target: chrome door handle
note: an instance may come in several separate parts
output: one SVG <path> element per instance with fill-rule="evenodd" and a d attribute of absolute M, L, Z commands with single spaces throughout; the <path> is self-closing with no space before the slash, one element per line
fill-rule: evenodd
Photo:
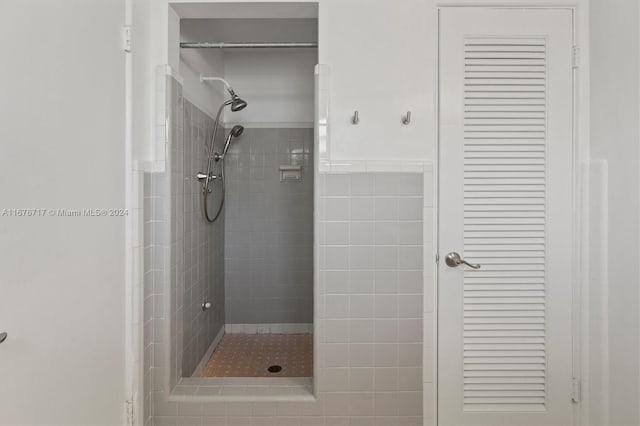
<path fill-rule="evenodd" d="M 462 264 L 466 265 L 473 269 L 480 269 L 482 265 L 470 263 L 460 257 L 460 255 L 456 252 L 451 252 L 446 255 L 445 261 L 448 266 L 454 268 L 459 266 Z"/>
<path fill-rule="evenodd" d="M 0 343 L 4 342 L 6 339 L 8 335 L 6 332 L 2 332 L 1 334 L 0 332 Z"/>

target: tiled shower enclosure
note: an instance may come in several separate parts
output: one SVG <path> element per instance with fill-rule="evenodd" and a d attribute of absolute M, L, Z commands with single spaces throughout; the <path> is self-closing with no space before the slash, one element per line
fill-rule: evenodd
<path fill-rule="evenodd" d="M 427 259 L 431 259 L 432 178 L 431 171 L 407 173 L 321 173 L 315 187 L 319 195 L 315 211 L 318 230 L 315 293 L 313 323 L 318 363 L 311 388 L 308 381 L 276 379 L 183 378 L 185 365 L 185 313 L 191 303 L 181 294 L 183 289 L 204 282 L 218 283 L 223 269 L 219 259 L 223 246 L 207 245 L 204 234 L 219 232 L 210 227 L 186 226 L 187 217 L 196 211 L 180 207 L 189 203 L 187 178 L 193 172 L 186 170 L 187 139 L 193 139 L 196 145 L 206 139 L 210 118 L 202 117 L 182 98 L 179 80 L 162 74 L 159 97 L 167 100 L 166 117 L 160 117 L 158 134 L 167 148 L 167 166 L 145 174 L 145 387 L 144 414 L 145 424 L 168 425 L 416 425 L 429 424 L 433 421 L 432 362 L 432 267 Z M 223 320 L 210 321 L 214 329 L 199 333 L 197 315 L 190 320 L 197 322 L 189 340 L 197 350 L 202 350 L 197 335 L 210 340 Z M 208 256 L 188 259 L 181 247 L 189 239 L 195 248 L 195 240 Z M 191 109 L 191 137 L 176 117 L 184 113 L 184 108 Z M 247 128 L 247 139 L 237 141 L 237 149 L 248 140 L 250 162 L 253 137 Z M 280 232 L 296 232 L 308 224 L 295 224 Z M 308 321 L 309 317 L 291 318 L 295 321 Z M 225 219 L 229 224 L 231 213 L 228 209 Z M 249 167 L 249 175 L 260 172 Z M 287 259 L 286 253 L 276 259 Z"/>

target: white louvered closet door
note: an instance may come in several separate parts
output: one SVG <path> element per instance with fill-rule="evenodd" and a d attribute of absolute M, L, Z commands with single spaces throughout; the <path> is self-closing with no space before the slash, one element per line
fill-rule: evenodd
<path fill-rule="evenodd" d="M 572 425 L 572 130 L 573 126 L 572 11 L 568 9 L 445 8 L 440 13 L 439 268 L 438 341 L 438 420 L 440 425 Z M 480 264 L 481 268 L 447 266 L 445 256 L 455 251 L 468 262 Z"/>

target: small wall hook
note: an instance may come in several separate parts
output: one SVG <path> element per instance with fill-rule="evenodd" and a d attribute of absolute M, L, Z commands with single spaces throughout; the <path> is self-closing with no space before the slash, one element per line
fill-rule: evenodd
<path fill-rule="evenodd" d="M 359 113 L 356 109 L 356 111 L 354 111 L 354 114 L 352 119 L 352 123 L 353 125 L 357 125 L 359 122 Z"/>
<path fill-rule="evenodd" d="M 411 122 L 411 111 L 408 111 L 406 115 L 402 119 L 402 123 L 405 125 L 409 125 Z"/>

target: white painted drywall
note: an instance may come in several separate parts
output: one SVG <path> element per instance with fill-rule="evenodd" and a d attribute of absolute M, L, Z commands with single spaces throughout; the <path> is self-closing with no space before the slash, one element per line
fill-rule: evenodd
<path fill-rule="evenodd" d="M 141 161 L 155 161 L 153 140 L 155 128 L 155 110 L 156 70 L 158 66 L 167 64 L 169 55 L 168 42 L 168 16 L 169 6 L 163 3 L 161 8 L 156 0 L 134 0 L 132 4 L 132 53 L 133 72 L 132 81 L 133 99 L 132 103 L 134 120 L 132 124 L 133 130 L 133 159 Z"/>
<path fill-rule="evenodd" d="M 437 21 L 433 2 L 421 0 L 352 0 L 346 1 L 320 0 L 320 63 L 330 66 L 330 126 L 329 151 L 332 160 L 420 160 L 433 159 L 436 117 L 435 110 L 435 82 Z M 408 111 L 412 111 L 412 123 L 408 126 L 402 125 L 402 118 Z M 354 126 L 351 121 L 355 110 L 359 111 L 360 124 Z"/>
<path fill-rule="evenodd" d="M 10 335 L 0 346 L 0 424 L 116 425 L 125 423 L 125 392 L 124 337 L 125 219 L 106 217 L 53 217 L 49 213 L 43 217 L 0 217 L 0 329 Z M 3 53 L 0 92 L 0 209 L 38 208 L 43 209 L 123 208 L 125 200 L 124 89 L 124 56 L 121 43 L 121 27 L 124 22 L 125 1 L 112 0 L 28 1 L 12 0 L 0 2 L 0 49 Z"/>
<path fill-rule="evenodd" d="M 220 82 L 199 83 L 200 75 L 224 77 L 238 94 L 249 102 L 249 107 L 241 112 L 231 112 L 226 108 L 223 118 L 224 122 L 261 126 L 303 124 L 310 126 L 313 121 L 314 68 L 318 61 L 317 49 L 288 49 L 284 50 L 270 49 L 231 50 L 205 49 L 181 49 L 179 73 L 184 79 L 184 96 L 211 115 L 215 115 L 223 99 L 229 97 Z M 190 19 L 180 21 L 180 37 L 182 41 L 238 42 L 259 41 L 317 41 L 317 21 L 312 19 L 285 20 L 281 19 Z M 175 28 L 170 29 L 170 34 L 175 32 Z M 174 55 L 170 54 L 170 63 Z"/>
<path fill-rule="evenodd" d="M 179 65 L 176 70 L 183 79 L 183 94 L 189 101 L 214 118 L 220 105 L 224 101 L 227 92 L 223 84 L 215 81 L 203 83 L 200 82 L 200 75 L 211 77 L 224 77 L 224 52 L 219 50 L 199 49 L 180 49 L 179 56 Z M 188 24 L 179 21 L 178 31 L 181 41 L 203 40 L 208 38 L 206 27 Z"/>
<path fill-rule="evenodd" d="M 608 277 L 608 367 L 609 387 L 607 396 L 609 401 L 609 419 L 604 419 L 606 424 L 617 425 L 640 424 L 639 400 L 640 396 L 639 370 L 640 352 L 638 331 L 639 325 L 639 305 L 640 247 L 638 239 L 640 210 L 639 195 L 640 176 L 639 171 L 640 142 L 639 119 L 640 40 L 639 3 L 635 0 L 618 0 L 611 2 L 592 0 L 590 4 L 591 84 L 591 157 L 595 160 L 608 160 Z M 592 400 L 593 409 L 597 411 L 599 400 Z M 592 210 L 600 208 L 594 205 Z"/>
<path fill-rule="evenodd" d="M 256 126 L 268 126 L 290 127 L 295 124 L 309 127 L 313 127 L 314 115 L 314 69 L 317 62 L 317 49 L 307 49 L 283 50 L 256 50 L 251 52 L 239 51 L 225 53 L 225 76 L 231 83 L 238 94 L 249 102 L 248 107 L 240 112 L 225 111 L 225 123 L 241 123 Z"/>

